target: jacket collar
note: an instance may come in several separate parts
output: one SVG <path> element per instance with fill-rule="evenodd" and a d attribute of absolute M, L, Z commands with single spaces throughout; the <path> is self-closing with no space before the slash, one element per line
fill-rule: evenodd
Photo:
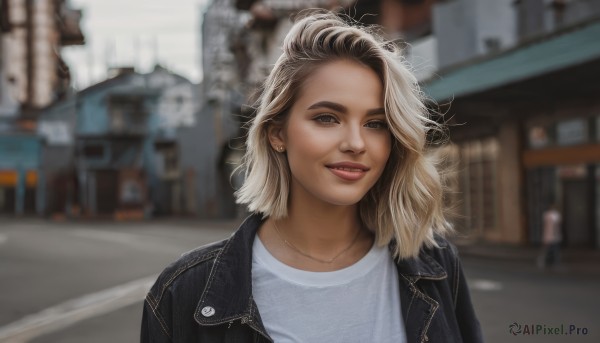
<path fill-rule="evenodd" d="M 216 256 L 204 291 L 200 298 L 194 317 L 197 322 L 202 325 L 215 325 L 240 319 L 250 320 L 257 309 L 252 297 L 252 279 L 251 275 L 252 261 L 252 246 L 258 229 L 264 220 L 260 214 L 255 213 L 246 218 L 238 229 L 226 242 L 222 249 Z M 214 314 L 208 317 L 202 314 L 202 310 L 207 307 L 214 308 Z"/>
<path fill-rule="evenodd" d="M 260 331 L 265 332 L 259 317 L 256 305 L 252 297 L 252 278 L 251 274 L 252 262 L 252 247 L 258 229 L 265 220 L 260 213 L 255 213 L 246 218 L 239 228 L 226 242 L 222 249 L 216 256 L 204 291 L 200 298 L 194 317 L 197 322 L 202 325 L 216 325 L 241 319 Z M 446 273 L 442 266 L 423 250 L 418 257 L 396 261 L 399 273 L 412 283 L 420 279 L 440 280 L 446 278 Z M 204 316 L 202 310 L 209 306 L 215 310 L 210 316 Z M 396 242 L 392 241 L 388 247 L 392 252 Z M 443 240 L 439 245 L 444 245 Z"/>
<path fill-rule="evenodd" d="M 441 280 L 446 278 L 447 274 L 445 270 L 429 253 L 429 248 L 422 248 L 418 256 L 414 258 L 402 259 L 396 259 L 395 261 L 397 265 L 399 274 L 414 282 L 420 279 L 437 280 Z M 394 250 L 397 242 L 393 239 L 388 246 L 391 254 Z M 447 243 L 445 240 L 437 239 L 438 245 L 442 248 L 447 248 Z"/>

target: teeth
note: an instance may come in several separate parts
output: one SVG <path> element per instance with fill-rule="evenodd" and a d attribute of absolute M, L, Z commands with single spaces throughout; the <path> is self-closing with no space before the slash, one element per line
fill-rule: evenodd
<path fill-rule="evenodd" d="M 332 169 L 334 169 L 348 171 L 362 171 L 362 169 L 348 168 L 340 168 L 336 167 Z"/>

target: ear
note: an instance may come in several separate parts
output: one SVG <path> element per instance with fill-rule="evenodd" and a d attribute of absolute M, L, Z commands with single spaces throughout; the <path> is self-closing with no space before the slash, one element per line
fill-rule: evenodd
<path fill-rule="evenodd" d="M 284 132 L 284 127 L 283 127 L 279 125 L 272 124 L 268 126 L 267 132 L 270 144 L 273 149 L 277 150 L 277 147 L 281 146 L 286 147 L 286 142 Z"/>

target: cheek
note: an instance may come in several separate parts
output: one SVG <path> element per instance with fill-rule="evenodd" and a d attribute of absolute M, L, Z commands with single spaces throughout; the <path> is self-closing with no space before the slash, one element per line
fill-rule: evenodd
<path fill-rule="evenodd" d="M 335 137 L 332 135 L 317 128 L 311 127 L 310 123 L 302 123 L 289 128 L 287 132 L 287 141 L 288 149 L 291 155 L 310 156 L 316 156 L 328 150 L 335 142 Z"/>
<path fill-rule="evenodd" d="M 391 133 L 390 135 L 381 137 L 377 141 L 376 145 L 374 148 L 374 158 L 385 165 L 391 155 L 392 143 Z"/>

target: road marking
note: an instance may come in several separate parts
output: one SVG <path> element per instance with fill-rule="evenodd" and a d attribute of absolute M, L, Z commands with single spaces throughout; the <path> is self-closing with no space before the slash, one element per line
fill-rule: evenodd
<path fill-rule="evenodd" d="M 127 245 L 133 248 L 140 249 L 146 251 L 150 249 L 171 254 L 177 256 L 192 248 L 184 249 L 178 244 L 171 242 L 165 242 L 164 240 L 156 241 L 157 238 L 153 237 L 148 237 L 144 235 L 134 234 L 122 232 L 97 230 L 93 229 L 78 229 L 70 231 L 70 234 L 74 236 L 86 239 L 102 240 L 107 242 Z"/>
<path fill-rule="evenodd" d="M 496 281 L 483 279 L 475 279 L 471 281 L 470 280 L 469 285 L 472 290 L 485 291 L 498 291 L 502 289 L 503 287 L 502 283 Z"/>
<path fill-rule="evenodd" d="M 83 320 L 111 312 L 143 300 L 158 275 L 153 275 L 98 292 L 73 299 L 30 315 L 0 328 L 0 342 L 9 343 L 24 343 L 32 339 L 69 326 Z"/>

